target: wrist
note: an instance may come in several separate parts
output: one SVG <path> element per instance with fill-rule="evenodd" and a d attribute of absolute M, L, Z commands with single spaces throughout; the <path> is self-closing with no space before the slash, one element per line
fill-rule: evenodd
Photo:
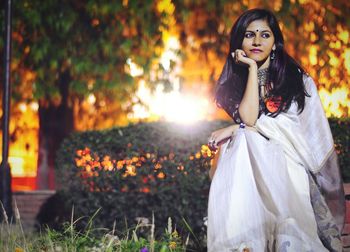
<path fill-rule="evenodd" d="M 233 133 L 237 128 L 238 130 L 239 124 L 233 124 L 231 127 L 231 131 L 233 131 L 230 133 Z"/>
<path fill-rule="evenodd" d="M 257 71 L 258 69 L 256 62 L 254 60 L 254 63 L 249 64 L 249 68 L 248 66 L 249 70 L 250 71 Z"/>

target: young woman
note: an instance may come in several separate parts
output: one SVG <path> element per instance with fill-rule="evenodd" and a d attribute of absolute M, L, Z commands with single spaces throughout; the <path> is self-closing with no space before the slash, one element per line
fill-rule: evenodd
<path fill-rule="evenodd" d="M 217 164 L 210 172 L 212 180 L 209 196 L 208 211 L 208 252 L 246 251 L 343 251 L 340 236 L 344 221 L 345 206 L 342 184 L 331 132 L 320 101 L 314 81 L 303 69 L 300 65 L 287 54 L 284 48 L 284 39 L 275 16 L 269 11 L 262 9 L 253 9 L 247 11 L 240 16 L 232 28 L 230 35 L 230 48 L 226 63 L 217 84 L 216 103 L 230 115 L 235 123 L 229 127 L 213 132 L 208 143 L 214 148 L 220 148 Z"/>

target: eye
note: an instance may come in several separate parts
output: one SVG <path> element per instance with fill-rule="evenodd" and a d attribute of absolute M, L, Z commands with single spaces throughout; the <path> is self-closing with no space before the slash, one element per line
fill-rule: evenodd
<path fill-rule="evenodd" d="M 245 34 L 245 38 L 252 38 L 254 35 L 254 33 L 250 32 L 246 33 Z"/>
<path fill-rule="evenodd" d="M 270 34 L 268 33 L 263 33 L 261 36 L 264 38 L 269 38 L 270 36 Z"/>

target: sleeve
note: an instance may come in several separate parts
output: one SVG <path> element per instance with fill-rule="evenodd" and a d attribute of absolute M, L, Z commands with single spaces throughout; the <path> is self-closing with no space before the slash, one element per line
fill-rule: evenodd
<path fill-rule="evenodd" d="M 238 103 L 234 103 L 236 104 L 232 104 L 226 109 L 225 110 L 228 114 L 233 120 L 236 124 L 239 124 L 243 122 L 240 116 L 239 112 L 239 108 L 240 104 Z M 259 102 L 259 111 L 258 118 L 263 114 L 266 108 L 265 109 L 265 105 L 262 99 L 260 97 Z"/>
<path fill-rule="evenodd" d="M 234 122 L 238 124 L 240 124 L 242 122 L 239 112 L 239 104 L 237 104 L 233 107 L 231 116 L 232 116 Z"/>
<path fill-rule="evenodd" d="M 231 101 L 231 103 L 226 107 L 224 109 L 226 112 L 233 120 L 236 124 L 240 124 L 242 121 L 239 112 L 239 103 L 235 103 Z"/>

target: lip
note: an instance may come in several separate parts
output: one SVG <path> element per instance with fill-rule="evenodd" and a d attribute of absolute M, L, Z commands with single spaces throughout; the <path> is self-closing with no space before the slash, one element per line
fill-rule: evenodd
<path fill-rule="evenodd" d="M 260 53 L 263 51 L 259 49 L 251 49 L 250 51 L 254 53 Z"/>

